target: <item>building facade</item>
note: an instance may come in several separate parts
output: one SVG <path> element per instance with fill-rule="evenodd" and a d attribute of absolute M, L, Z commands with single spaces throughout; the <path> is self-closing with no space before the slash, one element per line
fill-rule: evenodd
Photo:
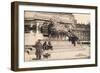
<path fill-rule="evenodd" d="M 76 28 L 77 29 L 73 30 L 75 35 L 79 38 L 79 41 L 90 41 L 90 24 L 76 24 Z"/>
<path fill-rule="evenodd" d="M 28 17 L 26 12 L 24 20 L 25 26 L 24 24 L 25 36 L 25 44 L 27 45 L 31 44 L 31 45 L 37 41 L 39 39 L 43 40 L 47 39 L 52 40 L 69 40 L 65 37 L 71 37 L 69 36 L 74 34 L 79 40 L 80 41 L 90 41 L 90 24 L 84 25 L 86 24 L 77 24 L 77 21 L 75 19 L 73 14 L 71 13 L 47 13 L 36 12 L 32 12 L 30 16 L 29 14 Z M 70 33 L 67 31 L 71 31 Z"/>

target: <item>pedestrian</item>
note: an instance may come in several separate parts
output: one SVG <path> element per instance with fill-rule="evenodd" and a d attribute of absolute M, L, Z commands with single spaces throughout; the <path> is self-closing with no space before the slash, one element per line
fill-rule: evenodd
<path fill-rule="evenodd" d="M 74 46 L 76 46 L 76 41 L 78 40 L 78 36 L 77 38 L 74 34 L 71 38 L 71 41 Z"/>
<path fill-rule="evenodd" d="M 72 36 L 71 39 L 72 44 L 75 46 L 76 46 L 76 41 L 74 36 Z"/>
<path fill-rule="evenodd" d="M 47 50 L 48 49 L 46 40 L 43 44 L 43 50 Z"/>
<path fill-rule="evenodd" d="M 41 43 L 41 40 L 38 40 L 35 45 L 36 52 L 35 50 L 36 59 L 40 60 L 43 53 L 43 47 Z"/>
<path fill-rule="evenodd" d="M 49 50 L 53 50 L 52 47 L 51 42 L 49 41 L 45 41 L 43 45 L 44 50 L 43 54 L 43 58 L 44 58 L 48 59 L 51 55 L 49 51 Z"/>

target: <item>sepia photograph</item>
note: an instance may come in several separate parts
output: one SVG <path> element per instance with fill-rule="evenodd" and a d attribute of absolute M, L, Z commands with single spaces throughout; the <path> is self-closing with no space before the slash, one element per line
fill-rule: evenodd
<path fill-rule="evenodd" d="M 18 71 L 35 70 L 54 69 L 67 68 L 86 67 L 87 67 L 97 66 L 97 7 L 95 6 L 72 5 L 66 4 L 56 4 L 42 3 L 22 2 L 12 2 L 11 7 L 11 18 L 12 16 L 11 23 L 11 40 L 12 43 L 11 48 L 11 69 L 14 71 Z"/>
<path fill-rule="evenodd" d="M 90 54 L 90 35 L 90 16 L 92 16 L 88 13 L 64 13 L 50 12 L 28 11 L 24 11 L 24 39 L 25 45 L 24 43 L 25 51 L 25 59 L 26 63 L 28 61 L 44 60 L 42 61 L 51 60 L 59 60 L 80 59 L 86 59 L 91 57 Z"/>

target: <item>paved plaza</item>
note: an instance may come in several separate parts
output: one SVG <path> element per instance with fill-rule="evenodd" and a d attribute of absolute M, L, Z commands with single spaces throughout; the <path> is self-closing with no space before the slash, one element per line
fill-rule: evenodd
<path fill-rule="evenodd" d="M 46 53 L 44 52 L 50 53 L 50 57 L 48 58 L 43 58 L 43 56 L 41 60 L 51 60 L 66 59 L 80 59 L 89 58 L 90 56 L 90 46 L 86 44 L 76 44 L 76 46 L 72 45 L 71 42 L 67 41 L 51 41 L 51 42 L 53 46 L 53 50 L 48 50 L 43 52 Z M 32 50 L 30 50 L 26 49 L 25 52 L 26 50 L 25 55 L 25 61 L 35 61 L 36 60 L 35 49 L 36 48 L 32 48 Z M 28 50 L 29 53 L 27 53 Z"/>

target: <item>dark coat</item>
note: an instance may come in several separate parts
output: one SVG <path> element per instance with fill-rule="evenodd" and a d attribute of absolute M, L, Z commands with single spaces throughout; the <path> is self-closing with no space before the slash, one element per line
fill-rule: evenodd
<path fill-rule="evenodd" d="M 38 41 L 35 45 L 36 50 L 35 54 L 38 55 L 42 55 L 43 51 L 43 47 L 41 43 L 39 42 Z"/>

